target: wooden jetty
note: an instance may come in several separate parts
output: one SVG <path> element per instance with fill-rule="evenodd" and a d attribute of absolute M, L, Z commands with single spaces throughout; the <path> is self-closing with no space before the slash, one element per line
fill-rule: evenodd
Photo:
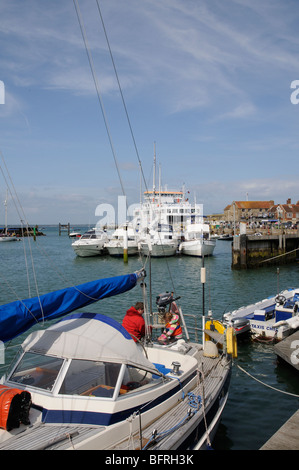
<path fill-rule="evenodd" d="M 297 230 L 295 233 L 284 233 L 265 235 L 250 235 L 243 233 L 233 237 L 232 248 L 232 269 L 243 269 L 254 268 L 272 265 L 281 265 L 296 262 L 299 255 L 299 235 Z"/>
<path fill-rule="evenodd" d="M 299 428 L 299 410 L 297 410 L 293 416 L 263 445 L 260 450 L 299 450 L 299 436 L 298 432 Z"/>
<path fill-rule="evenodd" d="M 65 230 L 66 230 L 69 237 L 70 232 L 70 223 L 68 222 L 67 224 L 63 224 L 59 223 L 59 236 L 61 236 L 62 231 Z"/>
<path fill-rule="evenodd" d="M 299 409 L 261 448 L 260 450 L 299 450 Z M 299 370 L 299 331 L 295 332 L 274 346 L 274 351 L 278 357 L 295 368 L 297 370 Z"/>
<path fill-rule="evenodd" d="M 295 368 L 295 369 L 299 371 L 299 331 L 295 332 L 274 346 L 274 351 L 277 356 L 284 361 Z"/>

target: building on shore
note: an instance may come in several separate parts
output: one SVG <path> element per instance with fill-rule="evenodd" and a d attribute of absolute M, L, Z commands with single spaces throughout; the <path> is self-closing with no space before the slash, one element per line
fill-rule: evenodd
<path fill-rule="evenodd" d="M 299 220 L 299 202 L 298 200 L 296 204 L 291 204 L 291 199 L 288 199 L 285 204 L 281 204 L 273 205 L 269 210 L 269 216 L 283 222 L 289 222 L 293 224 L 297 224 Z"/>
<path fill-rule="evenodd" d="M 224 212 L 224 217 L 225 221 L 230 222 L 240 222 L 249 221 L 255 219 L 263 219 L 268 218 L 268 214 L 270 210 L 274 205 L 274 200 L 268 201 L 234 201 L 229 205 L 225 207 Z"/>

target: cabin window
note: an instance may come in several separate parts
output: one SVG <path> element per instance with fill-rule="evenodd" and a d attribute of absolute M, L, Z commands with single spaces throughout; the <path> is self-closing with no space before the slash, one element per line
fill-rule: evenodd
<path fill-rule="evenodd" d="M 36 353 L 26 352 L 24 355 L 9 380 L 18 384 L 30 386 L 50 391 L 52 390 L 59 372 L 64 361 L 63 359 L 42 355 Z"/>
<path fill-rule="evenodd" d="M 162 383 L 164 379 L 159 375 L 154 375 L 148 371 L 132 366 L 126 365 L 125 372 L 123 377 L 121 386 L 120 391 L 120 396 L 127 393 L 131 392 L 137 389 L 140 391 L 156 385 Z"/>
<path fill-rule="evenodd" d="M 89 396 L 112 398 L 121 366 L 121 364 L 110 363 L 98 361 L 78 360 L 73 359 L 69 367 L 59 392 L 59 394 Z"/>

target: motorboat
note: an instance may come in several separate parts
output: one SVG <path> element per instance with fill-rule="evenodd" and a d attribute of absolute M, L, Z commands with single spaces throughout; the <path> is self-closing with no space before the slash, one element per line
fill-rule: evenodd
<path fill-rule="evenodd" d="M 210 229 L 208 224 L 188 224 L 186 228 L 184 239 L 179 246 L 179 251 L 184 255 L 200 257 L 213 255 L 214 250 L 216 245 L 216 240 L 210 238 Z"/>
<path fill-rule="evenodd" d="M 136 232 L 131 224 L 123 224 L 118 227 L 113 233 L 110 239 L 106 241 L 105 246 L 110 256 L 117 257 L 121 257 L 124 253 L 124 249 L 126 249 L 128 256 L 133 255 L 138 255 L 138 247 L 137 236 Z"/>
<path fill-rule="evenodd" d="M 76 239 L 80 238 L 82 236 L 81 232 L 78 232 L 74 231 L 69 233 L 69 238 Z"/>
<path fill-rule="evenodd" d="M 161 345 L 154 334 L 161 329 L 160 315 L 174 299 L 168 297 L 159 303 L 157 312 L 144 315 L 148 319 L 152 318 L 151 328 L 146 320 L 146 336 L 143 343 L 135 342 L 128 332 L 114 319 L 100 313 L 74 312 L 67 316 L 65 314 L 105 297 L 126 292 L 136 286 L 140 280 L 143 292 L 145 288 L 144 271 L 131 274 L 95 281 L 35 298 L 0 306 L 0 340 L 6 342 L 30 327 L 34 322 L 62 317 L 47 329 L 35 330 L 24 341 L 17 357 L 0 383 L 1 403 L 0 450 L 51 450 L 150 450 L 205 449 L 210 446 L 228 397 L 233 351 L 229 351 L 230 340 L 227 332 L 227 338 L 213 342 L 213 328 L 207 329 L 208 336 L 201 343 L 191 340 L 180 308 L 181 317 L 184 328 L 184 339 Z M 33 315 L 26 315 L 29 305 Z M 43 305 L 43 313 L 40 307 L 40 301 Z"/>
<path fill-rule="evenodd" d="M 150 228 L 146 234 L 140 237 L 139 242 L 139 248 L 142 254 L 147 255 L 151 254 L 152 257 L 166 257 L 173 256 L 176 254 L 178 247 L 178 238 L 174 232 L 172 226 L 167 224 L 157 224 L 154 228 Z"/>
<path fill-rule="evenodd" d="M 237 337 L 245 336 L 243 334 L 250 334 L 254 339 L 263 340 L 279 341 L 285 338 L 294 332 L 299 326 L 299 314 L 298 310 L 299 304 L 299 289 L 287 289 L 274 296 L 272 296 L 250 305 L 224 314 L 223 319 L 224 323 L 234 327 Z"/>
<path fill-rule="evenodd" d="M 223 234 L 219 236 L 218 239 L 221 240 L 228 241 L 232 241 L 233 239 L 233 235 L 229 234 Z"/>
<path fill-rule="evenodd" d="M 72 247 L 77 256 L 82 257 L 88 257 L 101 255 L 105 253 L 105 244 L 108 240 L 108 236 L 106 232 L 97 228 L 86 231 L 82 236 L 72 243 Z"/>
<path fill-rule="evenodd" d="M 17 237 L 13 235 L 9 235 L 8 233 L 4 234 L 0 234 L 0 242 L 7 242 L 18 241 L 18 238 Z"/>

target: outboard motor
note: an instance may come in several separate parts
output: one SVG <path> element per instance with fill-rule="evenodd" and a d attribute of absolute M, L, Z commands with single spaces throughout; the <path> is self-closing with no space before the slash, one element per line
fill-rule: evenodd
<path fill-rule="evenodd" d="M 167 307 L 173 302 L 176 300 L 180 299 L 180 297 L 173 298 L 173 293 L 171 292 L 164 292 L 166 293 L 159 294 L 156 298 L 156 305 L 157 303 L 159 313 L 165 313 L 166 311 L 166 307 Z"/>
<path fill-rule="evenodd" d="M 172 302 L 173 298 L 173 294 L 170 292 L 164 292 L 166 293 L 159 294 L 156 298 L 156 302 L 158 309 L 158 310 L 160 313 L 164 313 L 166 311 L 166 307 Z"/>

